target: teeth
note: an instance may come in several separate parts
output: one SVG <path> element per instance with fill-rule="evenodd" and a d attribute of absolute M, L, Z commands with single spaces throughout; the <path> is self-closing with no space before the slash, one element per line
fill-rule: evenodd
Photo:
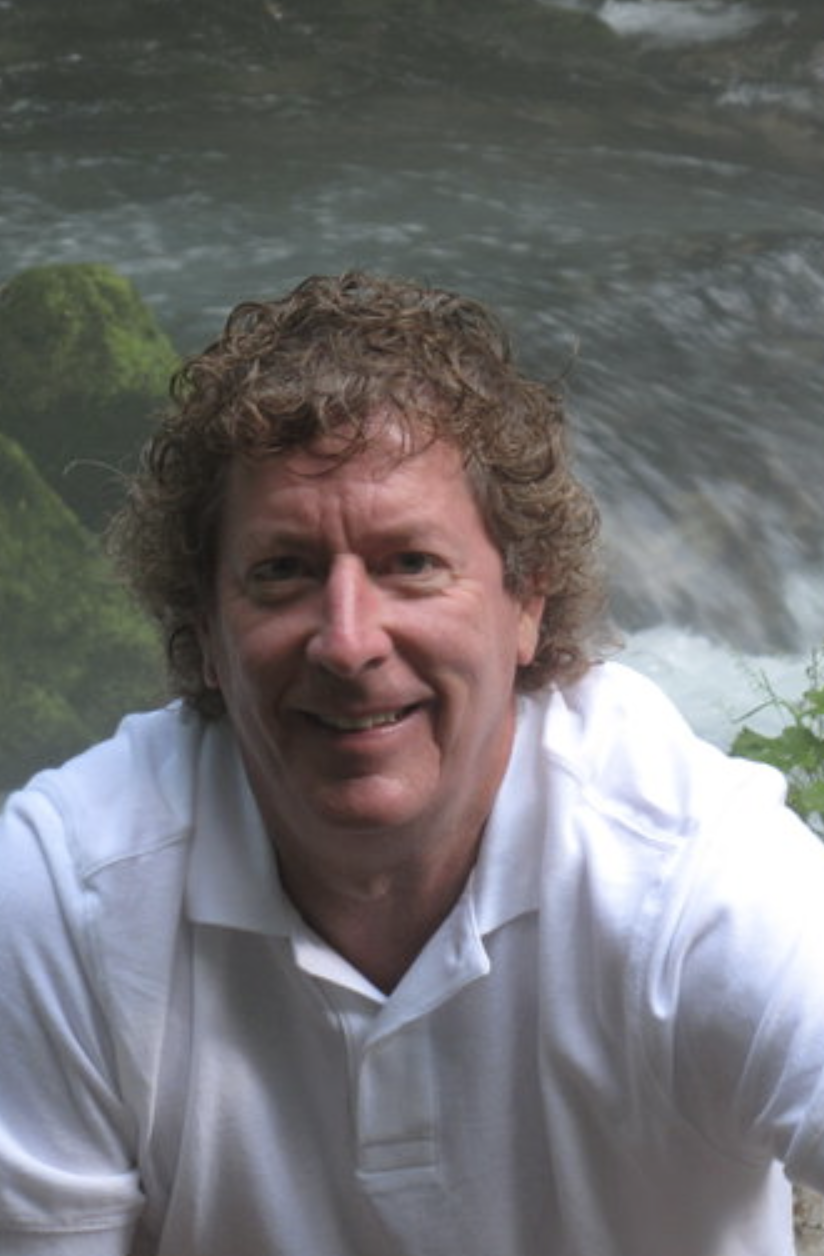
<path fill-rule="evenodd" d="M 322 723 L 336 730 L 344 732 L 352 732 L 363 731 L 396 723 L 403 717 L 404 712 L 400 710 L 361 717 L 337 717 L 326 715 L 320 718 Z"/>

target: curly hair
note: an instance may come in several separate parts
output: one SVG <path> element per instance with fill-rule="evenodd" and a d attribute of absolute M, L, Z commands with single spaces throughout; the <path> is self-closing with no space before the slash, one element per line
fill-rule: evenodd
<path fill-rule="evenodd" d="M 223 713 L 221 694 L 206 684 L 198 628 L 211 601 L 224 482 L 232 458 L 269 456 L 308 446 L 328 432 L 344 438 L 340 458 L 355 454 L 369 441 L 375 412 L 389 409 L 409 451 L 423 440 L 446 440 L 458 448 L 491 536 L 501 552 L 507 589 L 515 596 L 543 595 L 545 604 L 535 659 L 518 671 L 517 688 L 523 692 L 577 677 L 590 665 L 604 605 L 602 580 L 596 559 L 598 513 L 592 498 L 572 474 L 561 394 L 517 371 L 506 332 L 483 304 L 440 289 L 352 271 L 339 277 L 310 277 L 280 300 L 242 303 L 233 310 L 219 339 L 180 368 L 170 384 L 173 404 L 144 449 L 124 504 L 109 528 L 108 548 L 139 601 L 161 628 L 171 691 L 207 717 Z"/>

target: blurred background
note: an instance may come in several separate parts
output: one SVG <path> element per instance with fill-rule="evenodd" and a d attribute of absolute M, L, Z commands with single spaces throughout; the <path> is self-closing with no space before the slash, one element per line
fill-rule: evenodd
<path fill-rule="evenodd" d="M 805 658 L 824 638 L 824 10 L 817 0 L 73 0 L 0 0 L 0 284 L 44 264 L 100 262 L 128 279 L 178 354 L 202 348 L 238 300 L 276 295 L 308 274 L 366 267 L 432 281 L 488 300 L 508 321 L 525 366 L 549 380 L 565 372 L 580 473 L 601 500 L 616 619 L 626 634 L 628 658 L 669 688 L 699 729 L 720 742 L 758 701 L 752 677 L 763 668 L 779 685 L 800 683 Z M 135 695 L 119 689 L 94 727 L 80 720 L 54 753 L 96 728 Z M 104 671 L 99 658 L 72 696 L 76 715 Z M 20 593 L 3 601 L 0 565 L 0 604 L 8 626 Z M 61 649 L 59 634 L 38 646 L 40 660 Z M 21 673 L 17 665 L 3 701 L 15 702 Z M 0 651 L 10 658 L 8 631 L 0 620 Z"/>

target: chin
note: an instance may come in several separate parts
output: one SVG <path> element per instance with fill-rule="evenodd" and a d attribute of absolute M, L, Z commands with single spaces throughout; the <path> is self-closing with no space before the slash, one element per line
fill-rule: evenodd
<path fill-rule="evenodd" d="M 355 832 L 387 834 L 414 826 L 416 821 L 423 818 L 423 811 L 417 791 L 412 798 L 409 791 L 364 789 L 360 787 L 342 789 L 315 796 L 310 810 L 320 824 L 326 827 Z"/>

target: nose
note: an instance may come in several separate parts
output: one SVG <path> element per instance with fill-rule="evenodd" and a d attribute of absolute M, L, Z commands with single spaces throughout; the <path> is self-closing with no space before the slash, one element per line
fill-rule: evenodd
<path fill-rule="evenodd" d="M 383 600 L 362 560 L 354 555 L 341 555 L 334 559 L 323 588 L 319 621 L 310 638 L 307 648 L 307 657 L 312 663 L 341 678 L 353 678 L 383 661 L 392 647 L 382 617 Z"/>

